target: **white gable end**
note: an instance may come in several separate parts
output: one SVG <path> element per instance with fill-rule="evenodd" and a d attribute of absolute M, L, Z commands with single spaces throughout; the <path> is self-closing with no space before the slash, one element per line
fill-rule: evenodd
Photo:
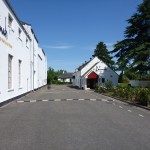
<path fill-rule="evenodd" d="M 94 71 L 97 75 L 101 76 L 108 67 L 106 64 L 101 61 L 99 62 L 95 65 L 92 67 L 94 68 L 92 68 L 86 72 L 83 76 L 86 78 L 87 78 L 87 77 L 90 73 Z"/>
<path fill-rule="evenodd" d="M 93 72 L 95 72 L 99 77 L 99 83 L 101 82 L 102 78 L 105 79 L 105 82 L 111 81 L 115 87 L 118 83 L 118 76 L 115 71 L 114 71 L 105 64 L 105 63 L 101 61 L 98 63 L 89 70 L 83 75 L 84 76 L 82 77 L 87 79 L 89 75 Z"/>
<path fill-rule="evenodd" d="M 82 68 L 81 72 L 81 76 L 82 76 L 93 66 L 100 61 L 97 57 L 95 57 L 83 68 Z"/>

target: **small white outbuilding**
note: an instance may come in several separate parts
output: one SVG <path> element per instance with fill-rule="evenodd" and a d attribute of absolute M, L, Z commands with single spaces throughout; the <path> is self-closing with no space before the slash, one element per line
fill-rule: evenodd
<path fill-rule="evenodd" d="M 74 78 L 73 85 L 79 87 L 79 88 L 88 89 L 94 89 L 97 84 L 101 86 L 105 86 L 105 83 L 111 81 L 114 87 L 115 86 L 118 84 L 118 74 L 97 57 L 94 57 L 94 58 L 84 64 L 78 68 L 76 70 L 74 74 Z"/>

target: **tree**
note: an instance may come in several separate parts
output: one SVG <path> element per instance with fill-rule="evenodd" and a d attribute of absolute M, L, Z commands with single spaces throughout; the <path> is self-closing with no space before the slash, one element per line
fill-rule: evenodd
<path fill-rule="evenodd" d="M 130 40 L 127 39 L 123 40 L 119 42 L 117 42 L 114 46 L 114 50 L 111 52 L 116 54 L 113 56 L 117 59 L 116 66 L 116 70 L 121 71 L 121 73 L 119 77 L 119 81 L 122 82 L 123 80 L 123 76 L 126 70 L 128 70 L 130 65 L 131 65 L 131 59 L 129 55 L 130 48 L 132 47 L 131 40 Z"/>
<path fill-rule="evenodd" d="M 136 72 L 140 74 L 140 76 L 141 76 L 148 72 L 148 70 L 150 70 L 150 27 L 150 12 L 149 14 L 150 8 L 150 1 L 148 0 L 144 0 L 143 3 L 138 6 L 137 13 L 133 14 L 130 19 L 126 20 L 129 24 L 130 25 L 126 27 L 125 34 L 125 39 L 121 41 L 117 42 L 118 43 L 114 45 L 114 49 L 111 53 L 115 53 L 115 57 L 117 58 L 118 70 L 119 68 L 122 72 L 123 74 L 123 71 L 130 69 L 131 72 Z"/>
<path fill-rule="evenodd" d="M 109 52 L 106 46 L 103 42 L 99 42 L 97 45 L 95 50 L 94 51 L 93 57 L 97 56 L 97 57 L 105 63 L 110 67 L 113 68 L 114 66 L 113 67 L 114 63 L 114 60 L 113 62 L 111 55 L 110 57 Z"/>
<path fill-rule="evenodd" d="M 67 73 L 67 71 L 65 70 L 61 70 L 63 69 L 59 70 L 58 69 L 57 73 L 59 76 L 65 73 Z"/>
<path fill-rule="evenodd" d="M 50 84 L 55 80 L 56 80 L 57 76 L 57 75 L 54 69 L 50 67 L 49 68 L 47 72 L 47 83 Z"/>
<path fill-rule="evenodd" d="M 58 77 L 64 73 L 68 73 L 67 72 L 66 70 L 61 70 L 63 69 L 56 71 L 51 67 L 50 66 L 47 72 L 47 82 L 48 84 L 52 84 L 52 83 L 57 81 Z"/>

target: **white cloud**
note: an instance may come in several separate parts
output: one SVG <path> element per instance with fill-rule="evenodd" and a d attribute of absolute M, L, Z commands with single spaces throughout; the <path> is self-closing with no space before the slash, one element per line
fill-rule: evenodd
<path fill-rule="evenodd" d="M 73 47 L 72 45 L 64 44 L 58 44 L 54 45 L 43 45 L 44 48 L 53 49 L 69 49 Z"/>

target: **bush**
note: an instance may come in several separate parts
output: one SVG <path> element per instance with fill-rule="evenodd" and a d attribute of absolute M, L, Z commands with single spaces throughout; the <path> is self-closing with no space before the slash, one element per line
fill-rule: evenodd
<path fill-rule="evenodd" d="M 96 84 L 95 89 L 95 91 L 102 93 L 104 93 L 108 92 L 106 88 L 98 85 L 99 84 Z"/>
<path fill-rule="evenodd" d="M 106 88 L 105 87 L 99 86 L 98 91 L 101 93 L 107 93 L 108 92 Z"/>
<path fill-rule="evenodd" d="M 112 90 L 113 89 L 113 85 L 112 81 L 109 81 L 105 83 L 105 87 L 109 90 Z"/>
<path fill-rule="evenodd" d="M 98 91 L 99 87 L 98 83 L 97 85 L 96 83 L 95 90 Z"/>
<path fill-rule="evenodd" d="M 135 98 L 135 102 L 136 101 L 140 104 L 146 106 L 147 106 L 150 99 L 149 100 L 150 96 L 150 90 L 146 88 L 139 88 L 139 89 Z"/>
<path fill-rule="evenodd" d="M 113 89 L 113 93 L 110 94 L 114 96 L 120 96 L 118 97 L 124 98 L 133 102 L 135 102 L 141 105 L 148 106 L 149 103 L 150 105 L 150 88 L 148 89 L 149 88 L 133 87 L 129 87 L 131 86 L 125 87 L 118 87 L 118 86 Z M 108 83 L 106 86 L 107 88 L 97 85 L 96 84 L 95 90 L 101 93 L 107 93 L 110 85 L 111 88 L 111 83 Z"/>

